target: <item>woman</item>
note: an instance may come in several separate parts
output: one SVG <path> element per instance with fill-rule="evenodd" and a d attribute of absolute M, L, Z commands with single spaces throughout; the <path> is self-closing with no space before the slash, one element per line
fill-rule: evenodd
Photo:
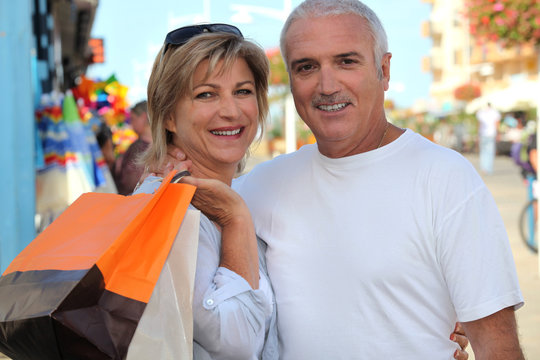
<path fill-rule="evenodd" d="M 154 64 L 148 87 L 148 101 L 153 143 L 143 159 L 151 169 L 165 168 L 164 164 L 170 159 L 167 155 L 168 146 L 177 148 L 190 159 L 176 166 L 177 171 L 188 168 L 193 176 L 185 178 L 185 182 L 198 186 L 192 204 L 206 215 L 201 217 L 200 235 L 193 304 L 194 322 L 194 359 L 275 359 L 279 357 L 275 324 L 276 314 L 271 287 L 264 267 L 264 256 L 258 256 L 255 233 L 249 212 L 242 199 L 230 188 L 233 178 L 241 168 L 243 157 L 258 131 L 262 128 L 267 114 L 268 61 L 262 49 L 245 39 L 237 28 L 222 23 L 183 27 L 168 34 L 164 45 Z M 152 177 L 148 177 L 140 190 L 157 185 Z M 462 352 L 455 358 L 466 359 L 468 353 Z M 463 348 L 467 339 L 458 335 Z"/>
<path fill-rule="evenodd" d="M 171 143 L 183 150 L 191 159 L 190 170 L 199 189 L 193 201 L 196 208 L 207 197 L 225 196 L 221 199 L 230 211 L 226 216 L 219 216 L 219 209 L 202 209 L 199 244 L 193 302 L 194 322 L 194 359 L 238 359 L 277 358 L 277 339 L 275 329 L 275 310 L 270 285 L 265 272 L 259 270 L 256 236 L 248 209 L 240 197 L 232 191 L 211 192 L 211 189 L 230 186 L 246 152 L 258 131 L 263 125 L 267 114 L 268 61 L 264 52 L 256 45 L 243 39 L 241 32 L 233 26 L 222 24 L 210 24 L 180 28 L 168 34 L 164 45 L 154 64 L 148 87 L 148 109 L 152 130 L 152 144 L 142 160 L 148 165 L 162 164 L 166 157 L 167 145 Z"/>

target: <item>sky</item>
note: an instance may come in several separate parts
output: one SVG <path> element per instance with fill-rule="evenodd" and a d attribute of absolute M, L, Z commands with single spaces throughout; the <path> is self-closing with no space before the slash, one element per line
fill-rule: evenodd
<path fill-rule="evenodd" d="M 95 80 L 105 79 L 114 74 L 120 83 L 128 86 L 128 99 L 131 105 L 146 98 L 146 88 L 152 65 L 168 31 L 182 26 L 203 22 L 221 22 L 233 24 L 240 28 L 245 37 L 255 41 L 266 49 L 278 47 L 281 28 L 289 12 L 301 2 L 299 0 L 107 0 L 100 0 L 91 33 L 92 37 L 104 38 L 105 54 L 105 63 L 90 65 L 86 75 Z M 387 32 L 390 53 L 392 51 L 390 88 L 385 97 L 392 100 L 399 107 L 411 107 L 420 99 L 426 101 L 429 97 L 429 87 L 432 79 L 430 74 L 421 71 L 421 58 L 429 55 L 431 40 L 421 36 L 421 23 L 429 19 L 430 5 L 418 0 L 365 0 L 364 2 L 375 11 L 381 20 Z"/>

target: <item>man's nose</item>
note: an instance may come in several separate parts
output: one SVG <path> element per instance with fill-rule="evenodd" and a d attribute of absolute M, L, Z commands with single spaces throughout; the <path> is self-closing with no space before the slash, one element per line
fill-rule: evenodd
<path fill-rule="evenodd" d="M 337 78 L 334 70 L 330 67 L 322 67 L 320 71 L 319 86 L 319 92 L 323 95 L 330 95 L 340 91 L 340 84 Z"/>

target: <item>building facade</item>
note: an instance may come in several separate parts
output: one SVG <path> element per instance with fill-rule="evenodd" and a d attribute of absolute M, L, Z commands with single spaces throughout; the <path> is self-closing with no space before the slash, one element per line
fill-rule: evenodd
<path fill-rule="evenodd" d="M 15 256 L 35 238 L 36 168 L 36 124 L 34 113 L 41 94 L 53 91 L 64 91 L 72 87 L 77 77 L 85 73 L 90 55 L 87 44 L 99 0 L 0 0 L 0 80 L 0 119 L 4 135 L 3 139 L 0 143 L 0 151 L 2 163 L 2 180 L 0 188 L 0 266 L 2 273 Z"/>
<path fill-rule="evenodd" d="M 481 44 L 469 34 L 469 25 L 464 0 L 421 0 L 431 5 L 430 19 L 422 24 L 422 34 L 432 39 L 433 45 L 430 54 L 423 59 L 422 69 L 432 74 L 433 80 L 430 90 L 430 94 L 439 110 L 446 111 L 453 111 L 466 108 L 468 112 L 473 112 L 485 102 L 493 100 L 500 100 L 500 110 L 505 111 L 527 110 L 532 107 L 536 107 L 536 101 L 530 93 L 538 89 L 539 57 L 538 52 L 533 45 L 527 44 L 510 48 L 505 48 L 494 42 Z M 473 103 L 461 101 L 455 98 L 454 91 L 465 83 L 479 86 L 482 96 Z"/>

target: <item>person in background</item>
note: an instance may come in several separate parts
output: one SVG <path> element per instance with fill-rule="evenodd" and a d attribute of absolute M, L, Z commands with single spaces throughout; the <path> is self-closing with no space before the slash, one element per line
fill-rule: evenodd
<path fill-rule="evenodd" d="M 144 170 L 144 166 L 140 163 L 139 159 L 142 153 L 146 151 L 152 142 L 152 138 L 151 129 L 148 117 L 147 108 L 147 100 L 138 103 L 131 108 L 130 113 L 130 125 L 138 136 L 138 139 L 131 144 L 123 155 L 117 159 L 114 175 L 119 194 L 124 195 L 128 195 L 132 193 L 136 185 Z"/>
<path fill-rule="evenodd" d="M 529 136 L 528 141 L 527 148 L 529 163 L 530 163 L 535 175 L 537 174 L 537 164 L 538 160 L 537 149 L 537 135 L 535 131 L 534 133 Z"/>
<path fill-rule="evenodd" d="M 479 146 L 480 168 L 484 174 L 492 174 L 494 160 L 496 153 L 496 144 L 499 124 L 501 120 L 501 115 L 499 111 L 492 107 L 491 103 L 487 103 L 485 107 L 477 111 L 476 116 L 479 126 L 478 130 L 479 140 Z"/>
<path fill-rule="evenodd" d="M 503 120 L 507 127 L 505 137 L 506 139 L 511 145 L 520 142 L 522 135 L 525 122 L 524 121 L 524 112 L 516 112 L 513 114 L 508 114 Z"/>
<path fill-rule="evenodd" d="M 97 130 L 96 135 L 96 139 L 99 146 L 103 155 L 104 159 L 108 166 L 111 174 L 114 174 L 116 162 L 116 157 L 114 151 L 114 146 L 112 138 L 112 131 L 106 123 L 102 122 Z"/>
<path fill-rule="evenodd" d="M 116 157 L 114 149 L 114 144 L 112 139 L 113 135 L 111 130 L 107 124 L 103 120 L 95 133 L 97 142 L 103 156 L 104 160 L 107 165 L 107 169 L 102 169 L 104 173 L 105 183 L 95 189 L 96 192 L 118 193 L 116 182 L 116 180 L 113 175 L 115 171 L 116 163 Z"/>

